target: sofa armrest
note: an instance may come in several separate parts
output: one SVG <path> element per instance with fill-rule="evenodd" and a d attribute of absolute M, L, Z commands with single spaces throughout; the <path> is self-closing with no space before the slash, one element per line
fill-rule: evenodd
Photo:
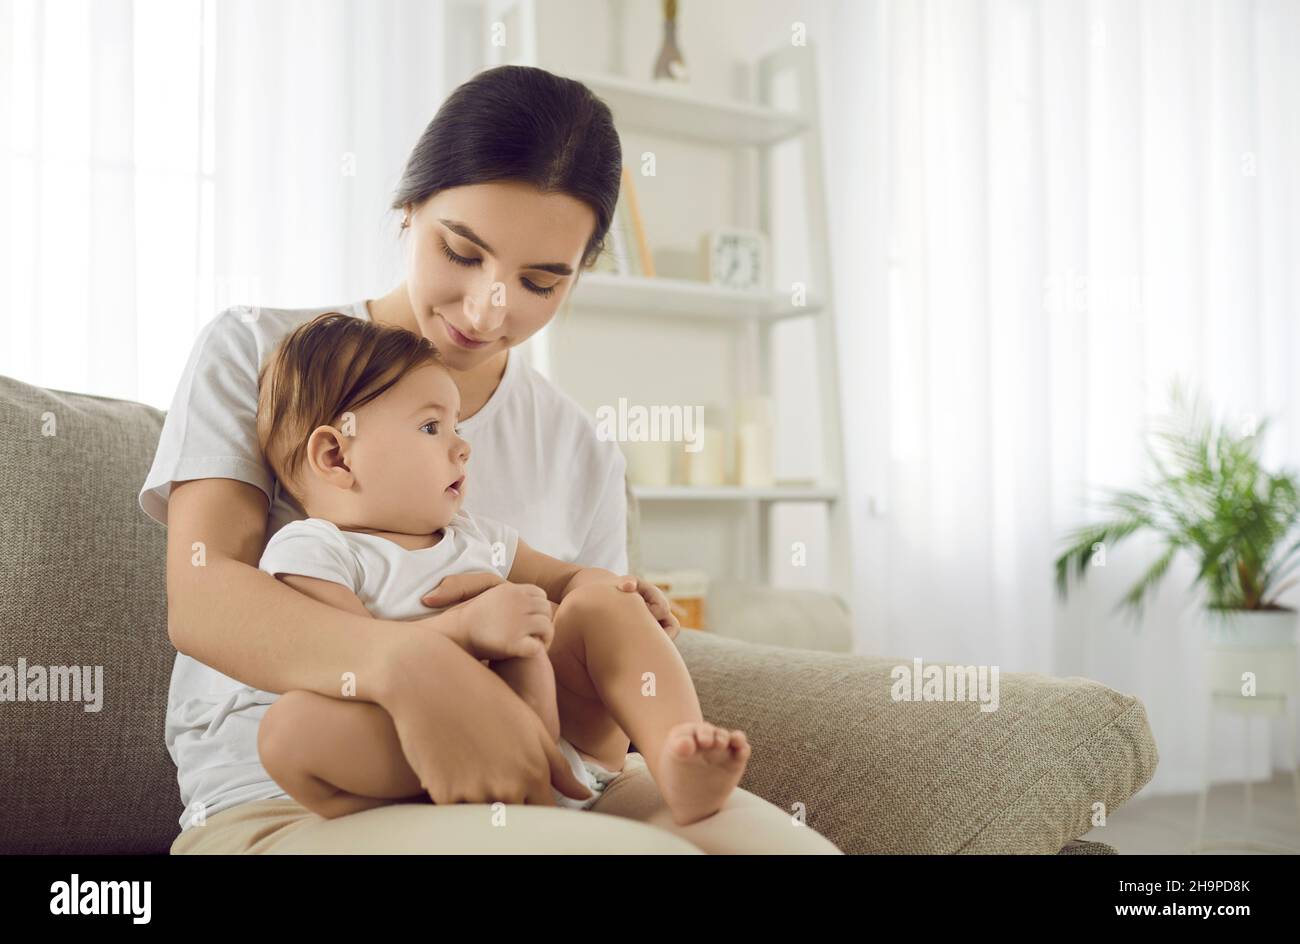
<path fill-rule="evenodd" d="M 677 644 L 696 684 L 704 716 L 713 723 L 745 731 L 754 750 L 741 786 L 794 815 L 803 810 L 806 822 L 848 853 L 1056 853 L 1093 828 L 1094 803 L 1112 813 L 1150 780 L 1159 760 L 1142 702 L 1091 680 L 1012 673 L 998 675 L 998 709 L 984 712 L 977 701 L 895 701 L 891 695 L 895 666 L 913 667 L 910 659 L 819 652 L 753 644 L 683 629 Z"/>
<path fill-rule="evenodd" d="M 704 607 L 704 623 L 711 634 L 755 643 L 799 649 L 849 653 L 853 648 L 853 633 L 849 609 L 838 595 L 823 591 L 777 588 L 729 580 L 716 580 L 710 583 Z"/>

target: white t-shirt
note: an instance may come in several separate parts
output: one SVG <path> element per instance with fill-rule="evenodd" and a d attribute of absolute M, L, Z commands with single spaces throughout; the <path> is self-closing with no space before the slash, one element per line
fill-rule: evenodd
<path fill-rule="evenodd" d="M 627 569 L 624 459 L 615 442 L 598 440 L 592 421 L 579 405 L 535 372 L 512 350 L 498 388 L 480 411 L 460 422 L 461 435 L 473 446 L 463 512 L 507 524 L 530 545 L 558 559 L 625 573 Z M 369 319 L 365 301 L 343 306 L 306 309 L 227 309 L 207 324 L 197 337 L 164 423 L 154 461 L 138 496 L 143 511 L 165 525 L 171 483 L 200 478 L 230 478 L 256 485 L 269 497 L 268 543 L 287 524 L 307 518 L 301 506 L 282 490 L 258 449 L 256 431 L 257 374 L 261 365 L 288 331 L 321 313 L 334 310 Z M 184 829 L 192 825 L 192 802 L 210 793 L 207 784 L 217 777 L 222 785 L 223 807 L 286 795 L 264 770 L 246 766 L 249 744 L 255 753 L 257 721 L 278 695 L 254 690 L 178 652 L 170 685 L 165 734 L 168 750 L 177 766 L 181 797 L 187 808 L 179 820 Z M 205 815 L 220 811 L 205 801 Z"/>

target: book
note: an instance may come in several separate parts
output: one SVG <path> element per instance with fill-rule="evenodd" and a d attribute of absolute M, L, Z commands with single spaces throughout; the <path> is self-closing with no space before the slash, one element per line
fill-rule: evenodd
<path fill-rule="evenodd" d="M 654 277 L 655 273 L 653 258 L 647 241 L 632 174 L 625 165 L 622 171 L 622 195 L 626 195 L 627 211 L 631 232 L 636 249 L 635 256 L 639 264 L 639 274 L 646 277 Z"/>

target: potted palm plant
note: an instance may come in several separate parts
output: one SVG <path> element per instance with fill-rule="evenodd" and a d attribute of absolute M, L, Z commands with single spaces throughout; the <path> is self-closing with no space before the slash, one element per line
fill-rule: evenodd
<path fill-rule="evenodd" d="M 1140 617 L 1145 599 L 1155 590 L 1180 552 L 1190 555 L 1199 567 L 1192 587 L 1201 589 L 1208 612 L 1209 646 L 1215 650 L 1278 649 L 1294 645 L 1297 611 L 1280 603 L 1281 594 L 1300 579 L 1291 573 L 1300 565 L 1300 540 L 1296 534 L 1300 510 L 1300 487 L 1294 473 L 1264 471 L 1259 460 L 1259 440 L 1269 420 L 1238 432 L 1208 416 L 1199 396 L 1190 397 L 1182 383 L 1175 380 L 1171 393 L 1173 408 L 1144 443 L 1156 475 L 1140 490 L 1111 490 L 1103 504 L 1104 520 L 1077 528 L 1065 538 L 1066 548 L 1055 561 L 1056 587 L 1064 600 L 1072 575 L 1081 581 L 1094 561 L 1104 563 L 1106 549 L 1141 531 L 1159 536 L 1164 550 L 1117 604 L 1116 609 L 1127 606 Z"/>

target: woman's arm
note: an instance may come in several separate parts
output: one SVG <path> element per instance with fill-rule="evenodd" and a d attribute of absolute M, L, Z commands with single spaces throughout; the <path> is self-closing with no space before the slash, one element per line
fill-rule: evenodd
<path fill-rule="evenodd" d="M 299 688 L 333 696 L 338 691 L 341 667 L 348 666 L 358 680 L 357 698 L 376 702 L 386 660 L 401 637 L 427 632 L 429 627 L 375 620 L 325 604 L 296 591 L 256 567 L 266 542 L 267 499 L 258 487 L 231 479 L 197 479 L 173 484 L 168 504 L 167 584 L 169 637 L 178 650 L 245 684 L 276 694 Z"/>
<path fill-rule="evenodd" d="M 301 689 L 338 698 L 342 673 L 352 673 L 357 685 L 352 697 L 381 704 L 393 719 L 407 759 L 434 803 L 503 801 L 555 805 L 551 786 L 578 800 L 589 796 L 535 714 L 500 678 L 448 638 L 458 630 L 429 632 L 431 628 L 471 625 L 482 618 L 474 598 L 466 606 L 422 620 L 407 622 L 379 620 L 335 608 L 299 592 L 256 567 L 265 545 L 267 499 L 257 486 L 230 479 L 196 479 L 172 484 L 168 505 L 167 589 L 169 635 L 176 649 L 241 682 L 274 694 Z M 495 618 L 512 618 L 498 607 Z"/>

